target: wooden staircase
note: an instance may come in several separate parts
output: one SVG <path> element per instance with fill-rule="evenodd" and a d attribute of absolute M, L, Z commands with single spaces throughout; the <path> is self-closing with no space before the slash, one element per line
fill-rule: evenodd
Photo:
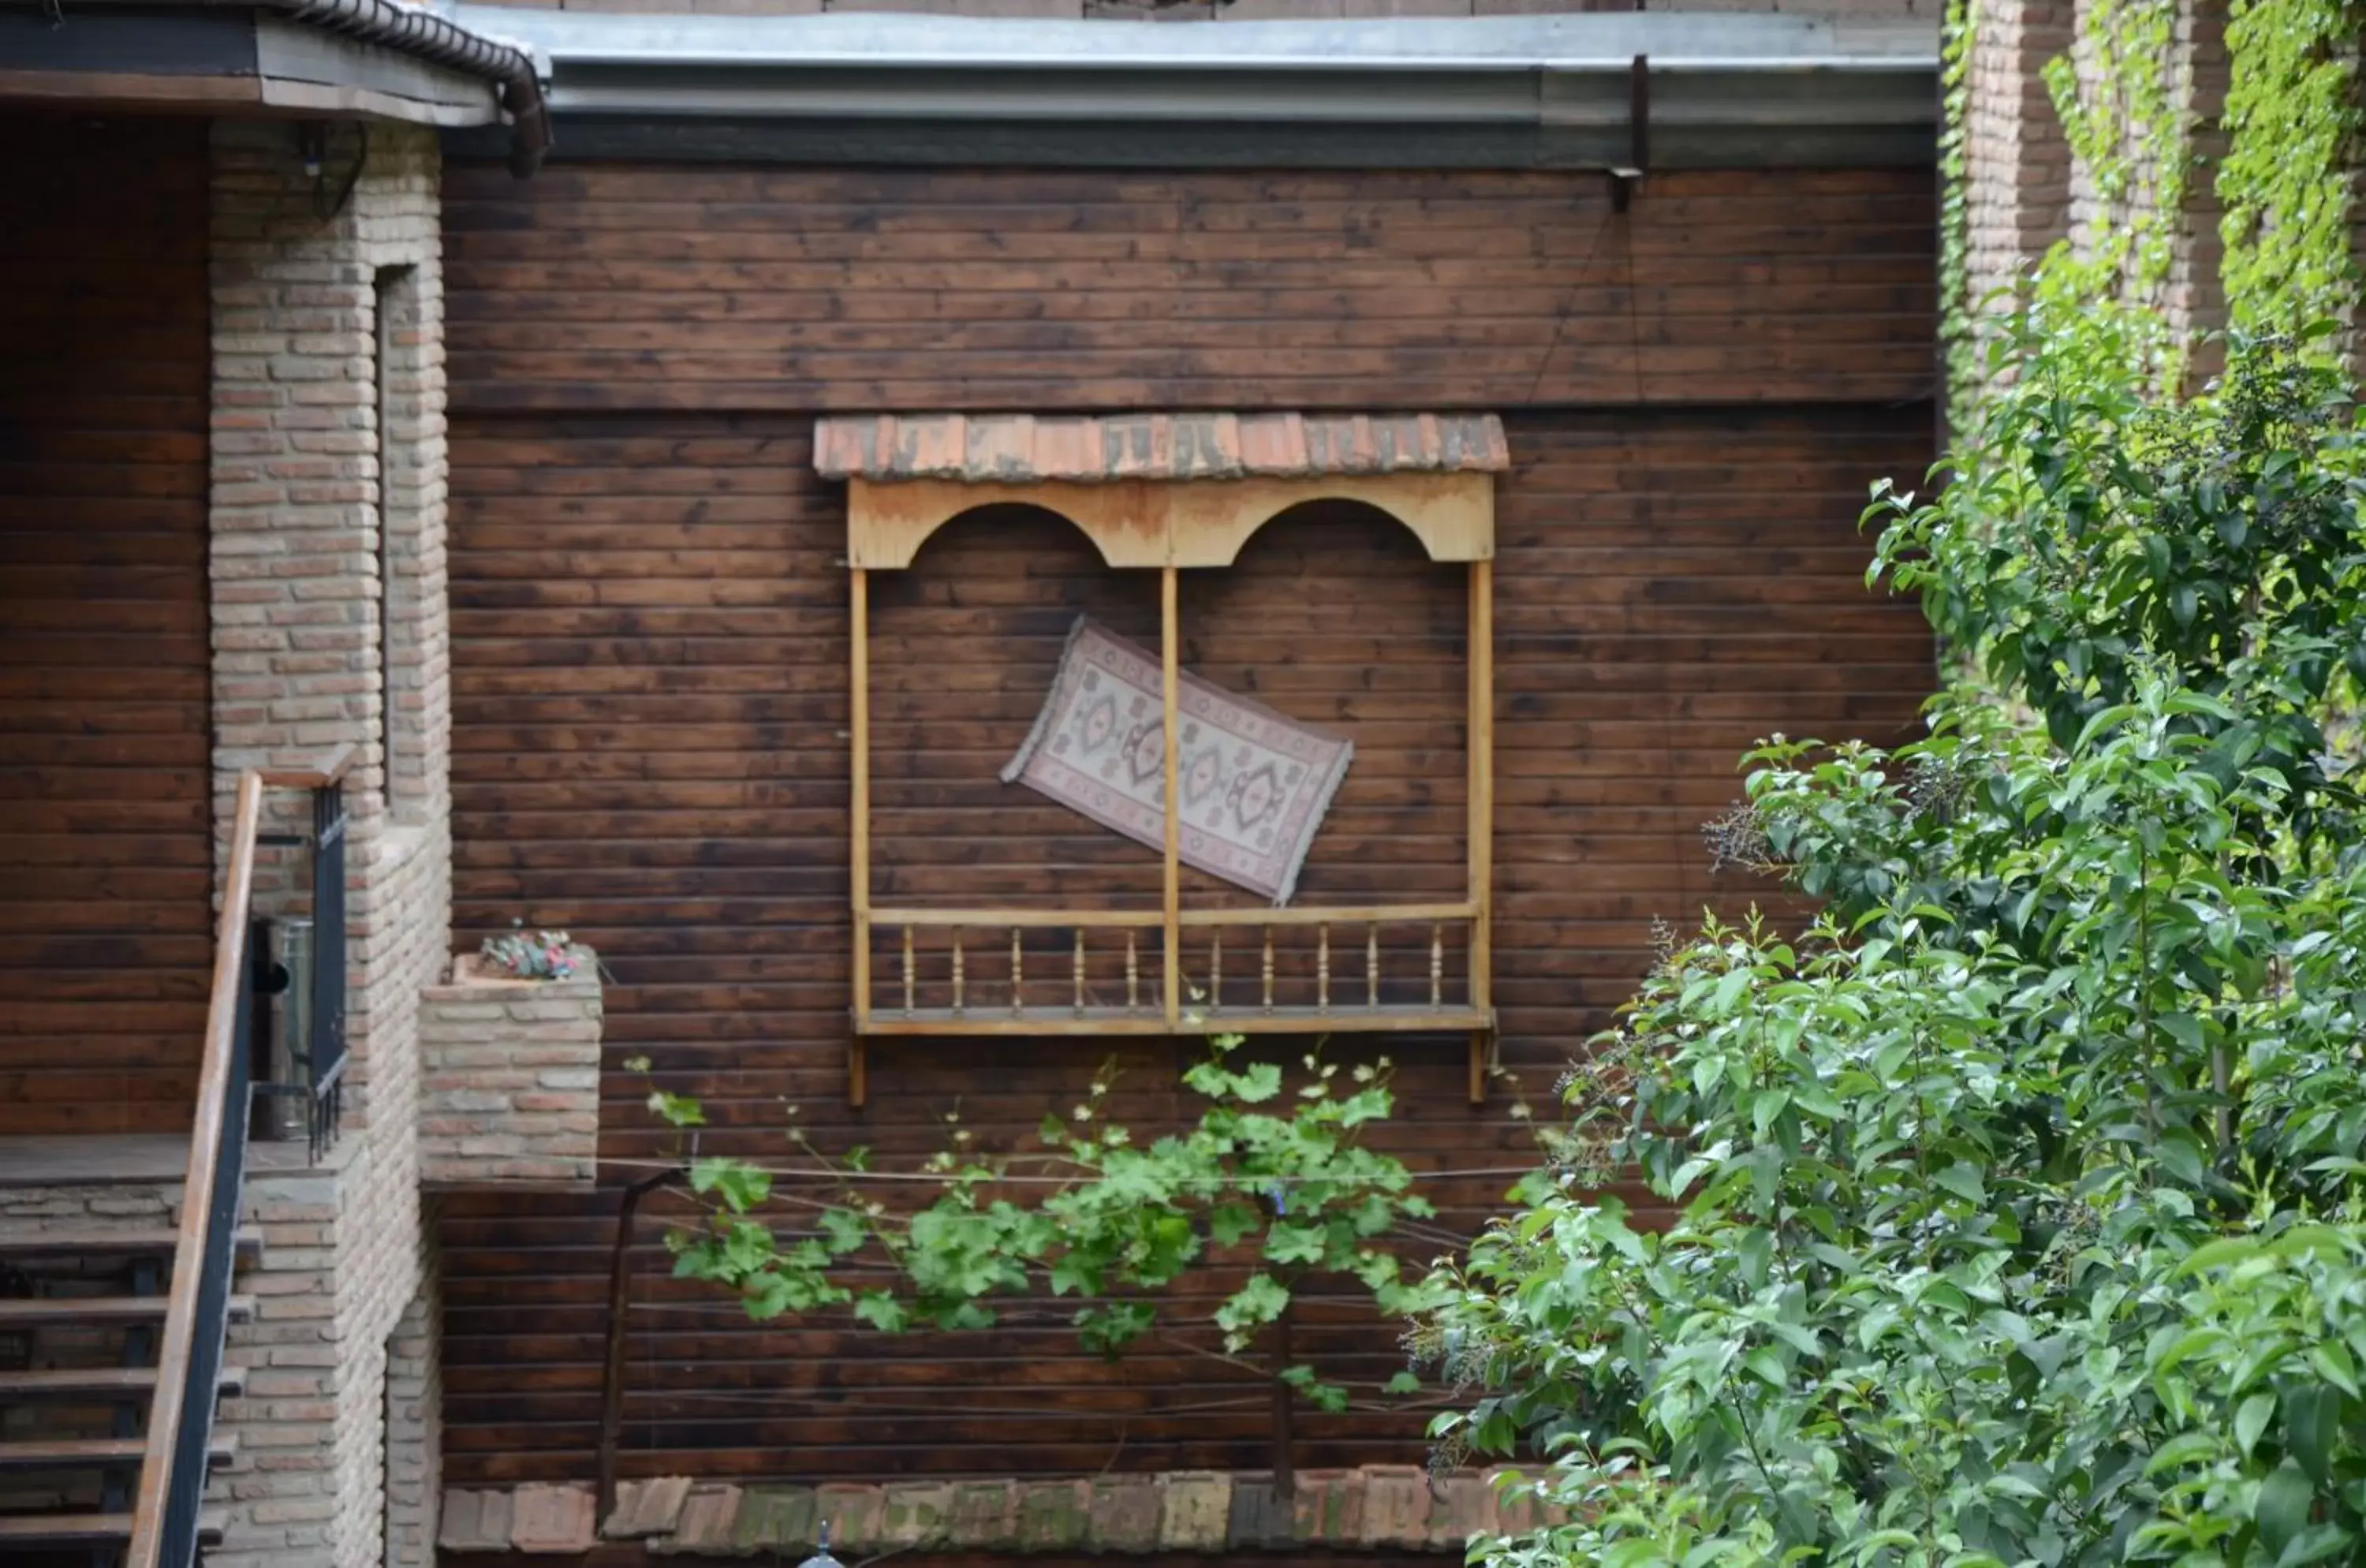
<path fill-rule="evenodd" d="M 148 1444 L 144 1427 L 159 1382 L 158 1334 L 168 1307 L 177 1233 L 170 1229 L 96 1227 L 0 1235 L 0 1562 L 87 1568 L 114 1562 L 131 1536 L 132 1505 Z M 237 1453 L 234 1437 L 217 1433 L 208 1439 L 208 1459 L 213 1468 L 230 1463 Z M 235 1237 L 238 1260 L 250 1264 L 260 1257 L 260 1235 L 244 1230 Z M 217 1396 L 242 1392 L 244 1370 L 225 1366 L 217 1382 Z M 232 1295 L 229 1314 L 234 1322 L 253 1315 L 253 1301 Z M 219 1520 L 201 1517 L 199 1539 L 209 1545 L 220 1536 Z"/>

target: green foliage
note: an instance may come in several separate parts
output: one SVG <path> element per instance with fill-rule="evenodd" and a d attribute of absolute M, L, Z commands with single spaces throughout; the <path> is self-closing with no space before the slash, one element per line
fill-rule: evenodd
<path fill-rule="evenodd" d="M 865 1195 L 861 1156 L 833 1160 L 799 1134 L 810 1184 L 832 1194 L 812 1203 L 814 1233 L 784 1238 L 749 1213 L 774 1198 L 774 1177 L 741 1159 L 701 1158 L 689 1166 L 689 1186 L 708 1210 L 704 1224 L 669 1236 L 680 1276 L 711 1280 L 738 1293 L 754 1318 L 850 1303 L 856 1317 L 883 1332 L 989 1326 L 998 1300 L 1044 1293 L 1080 1300 L 1073 1322 L 1086 1348 L 1110 1357 L 1160 1326 L 1157 1294 L 1217 1252 L 1251 1267 L 1246 1280 L 1211 1314 L 1231 1353 L 1245 1350 L 1289 1309 L 1296 1285 L 1311 1274 L 1353 1279 L 1388 1313 L 1403 1314 L 1429 1301 L 1420 1281 L 1405 1281 L 1386 1240 L 1404 1223 L 1432 1215 L 1401 1161 L 1362 1146 L 1361 1134 L 1391 1112 L 1388 1061 L 1345 1069 L 1313 1054 L 1294 1091 L 1276 1063 L 1241 1061 L 1241 1039 L 1220 1035 L 1183 1083 L 1205 1103 L 1196 1122 L 1145 1143 L 1104 1115 L 1112 1080 L 1104 1073 L 1066 1117 L 1046 1117 L 1036 1154 L 978 1157 L 953 1114 L 952 1145 L 927 1163 L 934 1185 L 925 1203 L 901 1210 Z M 1274 1371 L 1323 1409 L 1345 1409 L 1348 1393 L 1300 1364 Z M 696 1101 L 658 1093 L 651 1108 L 678 1129 L 699 1125 Z M 855 1274 L 875 1275 L 890 1265 L 894 1283 L 855 1290 Z"/>
<path fill-rule="evenodd" d="M 1960 692 L 1935 703 L 1932 738 L 1893 751 L 1777 741 L 1758 753 L 1738 835 L 1826 908 L 1804 933 L 1713 924 L 1661 964 L 1576 1079 L 1562 1154 L 1438 1283 L 1449 1296 L 1417 1338 L 1469 1398 L 1435 1428 L 1448 1450 L 1549 1451 L 1570 1521 L 1478 1549 L 1491 1563 L 2005 1565 L 2366 1563 L 2366 864 L 2349 785 L 2321 757 L 2321 713 L 2356 674 L 2366 641 L 2365 480 L 2342 387 L 2281 344 L 2235 346 L 2224 383 L 2188 405 L 2161 401 L 2150 369 L 2158 327 L 2128 310 L 2056 308 L 2044 299 L 2008 336 L 2021 357 L 1932 502 L 1886 495 L 1879 573 L 1921 591 L 1932 618 L 2029 716 Z M 1664 1218 L 1632 1213 L 1612 1179 L 1644 1188 Z"/>
<path fill-rule="evenodd" d="M 2233 326 L 2253 333 L 2287 331 L 2321 319 L 2347 317 L 2356 303 L 2359 279 L 2350 257 L 2351 169 L 2359 151 L 2358 61 L 2366 14 L 2355 0 L 2236 0 L 2225 27 L 2230 74 L 2223 119 L 2229 144 L 2216 175 L 2225 249 L 2222 273 Z"/>

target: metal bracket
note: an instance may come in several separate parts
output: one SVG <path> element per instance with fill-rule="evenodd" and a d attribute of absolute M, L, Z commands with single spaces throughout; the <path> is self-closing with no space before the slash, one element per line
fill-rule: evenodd
<path fill-rule="evenodd" d="M 1651 100 L 1649 56 L 1639 53 L 1633 57 L 1629 68 L 1629 156 L 1627 164 L 1609 169 L 1611 200 L 1614 212 L 1624 214 L 1628 210 L 1636 186 L 1639 184 L 1648 166 Z"/>

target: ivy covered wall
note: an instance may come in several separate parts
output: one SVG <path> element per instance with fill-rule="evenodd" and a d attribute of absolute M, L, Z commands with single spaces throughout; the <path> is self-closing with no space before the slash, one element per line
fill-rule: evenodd
<path fill-rule="evenodd" d="M 2015 304 L 2040 287 L 2157 306 L 2171 332 L 2161 374 L 2191 383 L 2216 367 L 2220 331 L 2293 333 L 2327 319 L 2340 327 L 2316 339 L 2319 353 L 2356 355 L 2361 289 L 2358 253 L 2361 230 L 2359 53 L 2366 34 L 2366 0 L 1953 0 L 1944 30 L 1948 129 L 1942 164 L 1949 185 L 1943 259 L 1950 389 L 1959 403 L 1992 382 L 1985 350 Z"/>

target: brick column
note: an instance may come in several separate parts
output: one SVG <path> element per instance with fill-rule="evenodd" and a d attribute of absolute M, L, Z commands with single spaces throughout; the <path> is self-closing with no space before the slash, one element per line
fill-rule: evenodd
<path fill-rule="evenodd" d="M 2069 231 L 2071 161 L 2067 140 L 2044 79 L 2045 63 L 2069 50 L 2072 35 L 2072 0 L 1971 0 L 1973 28 L 1965 126 L 1967 295 L 1976 315 L 2011 308 L 2004 303 L 1985 304 L 2000 292 L 2018 299 L 2030 267 Z"/>
<path fill-rule="evenodd" d="M 217 817 L 224 828 L 239 771 L 264 762 L 300 762 L 349 741 L 363 758 L 347 783 L 349 1060 L 343 1134 L 319 1170 L 250 1177 L 248 1203 L 265 1232 L 265 1258 L 243 1285 L 261 1299 L 257 1322 L 233 1331 L 231 1356 L 254 1370 L 247 1397 L 224 1407 L 243 1457 L 213 1490 L 232 1518 L 216 1563 L 372 1568 L 385 1561 L 388 1337 L 421 1294 L 426 1253 L 417 1177 L 418 998 L 448 953 L 450 871 L 439 158 L 433 132 L 410 127 L 223 120 L 216 125 L 211 211 L 214 296 L 211 550 Z M 294 908 L 302 864 L 283 859 L 259 879 L 259 912 Z M 433 1365 L 433 1312 L 406 1326 L 406 1361 Z M 302 821 L 300 799 L 277 801 L 276 826 Z"/>

